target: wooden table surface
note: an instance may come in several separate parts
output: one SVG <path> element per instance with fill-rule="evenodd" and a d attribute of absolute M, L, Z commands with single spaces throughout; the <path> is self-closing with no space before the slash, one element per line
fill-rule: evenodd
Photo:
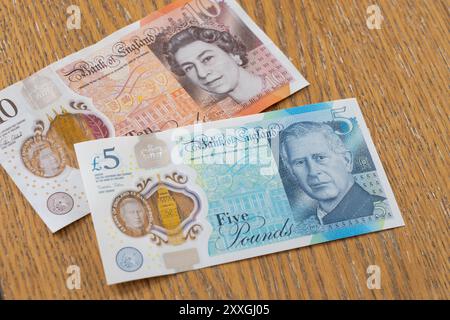
<path fill-rule="evenodd" d="M 190 299 L 374 299 L 449 299 L 449 235 L 449 74 L 449 1 L 429 0 L 408 1 L 404 0 L 240 0 L 241 5 L 257 23 L 292 60 L 311 85 L 268 110 L 351 97 L 357 98 L 388 176 L 406 224 L 399 228 L 184 273 L 111 286 L 106 284 L 91 217 L 86 217 L 53 235 L 36 214 L 4 170 L 0 169 L 0 291 L 2 299 L 84 299 L 89 298 Z M 124 0 L 110 1 L 64 0 L 52 1 L 3 0 L 0 9 L 0 89 L 13 84 L 57 60 L 86 46 L 164 6 L 169 1 L 147 0 Z M 72 4 L 80 5 L 82 17 L 80 30 L 66 29 L 67 7 Z M 377 3 L 384 18 L 379 29 L 368 29 L 366 8 Z M 379 265 L 381 272 L 381 290 L 371 290 L 366 285 L 368 265 Z M 79 265 L 81 273 L 81 289 L 69 290 L 66 285 L 68 265 Z"/>

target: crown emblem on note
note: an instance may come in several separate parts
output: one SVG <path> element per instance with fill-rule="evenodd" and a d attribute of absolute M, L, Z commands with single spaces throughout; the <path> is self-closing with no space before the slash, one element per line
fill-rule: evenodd
<path fill-rule="evenodd" d="M 143 159 L 148 160 L 158 160 L 162 158 L 163 148 L 160 146 L 156 146 L 149 144 L 141 150 L 141 154 Z"/>

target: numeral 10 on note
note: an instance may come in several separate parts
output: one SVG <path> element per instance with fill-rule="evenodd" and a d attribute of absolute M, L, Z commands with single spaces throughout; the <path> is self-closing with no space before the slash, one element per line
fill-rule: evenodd
<path fill-rule="evenodd" d="M 18 113 L 18 110 L 16 106 L 11 100 L 7 99 L 3 99 L 1 100 L 0 101 L 0 124 L 4 123 L 7 119 L 15 117 Z"/>
<path fill-rule="evenodd" d="M 185 10 L 195 19 L 200 23 L 202 23 L 205 21 L 201 17 L 201 15 L 205 15 L 207 17 L 212 18 L 216 17 L 220 15 L 221 11 L 219 4 L 213 1 L 209 0 L 195 0 L 190 3 L 186 4 L 183 8 Z M 215 10 L 211 10 L 212 7 Z"/>

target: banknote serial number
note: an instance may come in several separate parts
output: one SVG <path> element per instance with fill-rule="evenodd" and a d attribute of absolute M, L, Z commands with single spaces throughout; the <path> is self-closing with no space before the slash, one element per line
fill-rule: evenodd
<path fill-rule="evenodd" d="M 218 315 L 225 316 L 235 316 L 239 315 L 252 317 L 264 315 L 270 315 L 270 310 L 269 305 L 251 304 L 225 304 L 219 307 L 217 306 L 200 306 L 196 305 L 194 306 L 189 304 L 180 307 L 179 311 L 179 315 L 194 316 L 192 315 L 215 319 L 213 318 Z"/>

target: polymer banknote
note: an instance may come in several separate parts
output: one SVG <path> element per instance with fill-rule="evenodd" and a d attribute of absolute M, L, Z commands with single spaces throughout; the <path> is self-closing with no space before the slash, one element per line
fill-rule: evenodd
<path fill-rule="evenodd" d="M 77 142 L 117 136 L 136 136 L 200 122 L 256 113 L 306 86 L 307 82 L 290 61 L 258 27 L 234 0 L 182 0 L 173 3 L 118 31 L 95 44 L 63 59 L 0 92 L 0 162 L 39 215 L 53 232 L 88 214 L 89 210 L 73 146 Z"/>
<path fill-rule="evenodd" d="M 395 227 L 403 225 L 403 221 L 391 188 L 356 100 L 346 99 L 177 128 L 148 135 L 103 139 L 76 144 L 75 148 L 88 198 L 107 281 L 110 284 L 195 269 Z"/>

